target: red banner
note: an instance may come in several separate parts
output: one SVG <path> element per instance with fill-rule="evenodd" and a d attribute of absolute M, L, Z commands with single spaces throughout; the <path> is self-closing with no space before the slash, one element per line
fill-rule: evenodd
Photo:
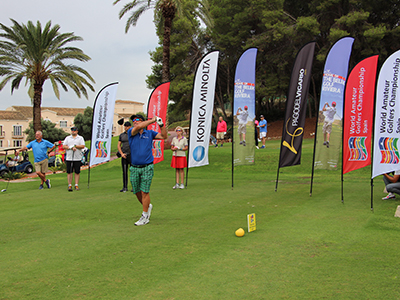
<path fill-rule="evenodd" d="M 371 164 L 371 140 L 373 129 L 373 116 L 374 106 L 375 88 L 378 54 L 365 59 L 360 62 L 354 67 L 349 76 L 346 84 L 344 108 L 344 123 L 343 146 L 343 174 L 347 173 L 354 170 L 362 168 Z"/>
<path fill-rule="evenodd" d="M 162 84 L 155 88 L 150 96 L 147 108 L 147 118 L 150 119 L 156 116 L 162 118 L 165 125 L 166 119 L 168 100 L 168 96 L 169 92 L 170 82 L 167 82 Z M 154 164 L 158 163 L 164 160 L 164 140 L 153 140 L 153 148 Z M 156 122 L 150 125 L 149 125 L 147 129 L 156 131 L 161 132 L 159 125 Z"/>

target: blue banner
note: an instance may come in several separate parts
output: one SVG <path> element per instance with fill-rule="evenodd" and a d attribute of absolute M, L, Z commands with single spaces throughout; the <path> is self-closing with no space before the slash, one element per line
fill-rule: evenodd
<path fill-rule="evenodd" d="M 319 112 L 315 152 L 315 158 L 314 169 L 337 169 L 339 161 L 342 138 L 343 124 L 343 104 L 345 85 L 347 80 L 349 60 L 354 40 L 352 37 L 345 37 L 338 40 L 332 47 L 327 56 L 325 64 L 321 91 Z"/>
<path fill-rule="evenodd" d="M 243 53 L 237 64 L 235 76 L 234 99 L 233 112 L 234 116 L 233 121 L 233 139 L 234 143 L 233 150 L 233 161 L 234 165 L 254 164 L 255 135 L 254 132 L 255 128 L 254 124 L 255 118 L 255 69 L 257 50 L 256 48 L 250 48 Z"/>

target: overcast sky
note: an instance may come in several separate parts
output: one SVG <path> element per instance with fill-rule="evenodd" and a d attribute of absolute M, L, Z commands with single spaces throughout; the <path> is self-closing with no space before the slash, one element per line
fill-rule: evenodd
<path fill-rule="evenodd" d="M 8 27 L 12 25 L 10 18 L 25 24 L 30 20 L 35 23 L 39 20 L 43 26 L 51 19 L 52 25 L 59 24 L 61 33 L 72 32 L 76 35 L 82 37 L 83 41 L 70 44 L 81 49 L 91 57 L 90 61 L 79 65 L 88 71 L 96 82 L 94 86 L 95 92 L 90 91 L 88 101 L 85 97 L 79 98 L 71 89 L 66 94 L 60 86 L 61 100 L 56 99 L 50 82 L 45 82 L 42 97 L 42 106 L 73 107 L 82 107 L 93 106 L 96 95 L 105 85 L 114 82 L 119 82 L 117 99 L 130 100 L 147 103 L 151 90 L 146 88 L 146 76 L 151 74 L 151 68 L 153 64 L 148 53 L 155 50 L 158 41 L 153 22 L 153 11 L 148 11 L 140 18 L 136 27 L 131 27 L 129 32 L 125 35 L 126 16 L 120 20 L 118 14 L 122 7 L 131 0 L 123 0 L 114 7 L 113 0 L 71 0 L 67 1 L 53 0 L 10 0 L 1 2 L 0 17 L 0 22 Z M 23 83 L 11 96 L 11 87 L 8 83 L 0 93 L 0 111 L 12 105 L 18 105 L 31 106 L 31 101 L 27 94 L 28 87 Z"/>

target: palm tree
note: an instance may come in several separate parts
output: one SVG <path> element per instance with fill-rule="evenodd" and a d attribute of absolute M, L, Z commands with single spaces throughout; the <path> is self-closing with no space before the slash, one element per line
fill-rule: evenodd
<path fill-rule="evenodd" d="M 126 34 L 131 26 L 136 26 L 138 20 L 144 12 L 150 9 L 155 9 L 156 13 L 160 13 L 163 19 L 163 25 L 164 29 L 163 38 L 163 49 L 162 72 L 162 82 L 166 82 L 170 80 L 170 68 L 169 64 L 170 60 L 170 39 L 172 24 L 172 22 L 176 14 L 183 15 L 194 15 L 200 18 L 207 26 L 211 26 L 211 19 L 208 10 L 208 0 L 195 0 L 190 2 L 190 9 L 183 9 L 184 0 L 134 0 L 126 4 L 121 10 L 119 14 L 120 19 L 128 12 L 132 10 L 131 14 L 127 21 L 125 28 Z M 121 1 L 119 0 L 115 0 L 114 5 Z M 185 3 L 186 8 L 189 3 Z"/>
<path fill-rule="evenodd" d="M 94 83 L 93 79 L 87 71 L 73 64 L 67 63 L 70 60 L 77 60 L 83 62 L 89 61 L 90 57 L 83 53 L 81 49 L 74 47 L 66 46 L 67 43 L 83 40 L 82 38 L 71 33 L 59 33 L 60 25 L 51 26 L 51 20 L 43 28 L 38 20 L 36 26 L 29 20 L 27 25 L 21 24 L 12 19 L 13 26 L 8 27 L 0 23 L 0 39 L 0 77 L 4 77 L 0 84 L 0 92 L 11 79 L 11 93 L 18 88 L 22 80 L 25 79 L 25 85 L 29 84 L 29 88 L 28 93 L 33 103 L 33 123 L 35 131 L 41 130 L 41 106 L 43 86 L 46 80 L 50 80 L 56 97 L 60 99 L 58 84 L 67 92 L 69 86 L 76 94 L 80 98 L 82 93 L 88 99 L 86 87 L 93 91 L 95 90 L 88 80 Z"/>

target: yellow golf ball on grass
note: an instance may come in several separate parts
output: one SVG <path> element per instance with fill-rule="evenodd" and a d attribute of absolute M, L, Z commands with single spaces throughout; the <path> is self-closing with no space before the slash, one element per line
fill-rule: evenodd
<path fill-rule="evenodd" d="M 240 228 L 235 231 L 235 235 L 238 237 L 243 237 L 245 233 L 246 232 L 242 229 L 244 228 Z"/>

